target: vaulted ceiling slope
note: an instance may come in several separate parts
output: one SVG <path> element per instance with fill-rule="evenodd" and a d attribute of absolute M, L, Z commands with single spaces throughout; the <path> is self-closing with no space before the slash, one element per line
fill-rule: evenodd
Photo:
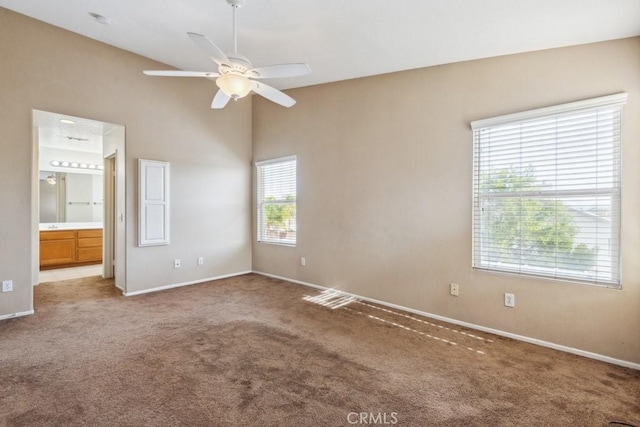
<path fill-rule="evenodd" d="M 474 59 L 631 37 L 640 35 L 640 0 L 316 0 L 246 0 L 246 4 L 238 10 L 238 51 L 251 58 L 254 66 L 293 62 L 307 62 L 314 72 L 307 76 L 274 80 L 271 84 L 279 90 Z M 0 6 L 184 70 L 213 71 L 216 65 L 198 49 L 187 36 L 188 31 L 206 35 L 226 52 L 233 51 L 232 28 L 232 9 L 225 0 L 191 0 L 169 1 L 145 0 L 77 0 L 53 1 L 31 0 L 0 0 Z M 103 15 L 110 25 L 98 23 L 89 13 Z"/>

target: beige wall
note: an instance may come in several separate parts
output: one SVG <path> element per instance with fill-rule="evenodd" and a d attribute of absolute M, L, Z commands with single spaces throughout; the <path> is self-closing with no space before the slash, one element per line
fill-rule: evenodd
<path fill-rule="evenodd" d="M 633 362 L 640 363 L 640 195 L 640 119 L 640 38 L 631 39 L 453 64 L 299 89 L 289 92 L 299 103 L 289 111 L 260 99 L 253 100 L 253 153 L 255 161 L 289 155 L 298 155 L 298 244 L 295 248 L 253 243 L 253 265 L 255 270 L 346 291 L 463 321 Z M 630 95 L 624 111 L 622 240 L 623 290 L 614 290 L 585 285 L 473 271 L 471 265 L 472 134 L 469 123 L 474 120 L 624 91 Z M 516 293 L 516 309 L 503 307 L 503 292 Z M 460 297 L 449 296 L 449 282 L 460 283 Z M 306 267 L 299 266 L 299 257 L 306 256 Z"/>
<path fill-rule="evenodd" d="M 251 100 L 247 98 L 221 111 L 212 111 L 209 106 L 216 89 L 211 81 L 192 79 L 163 79 L 144 76 L 141 70 L 162 68 L 166 66 L 0 8 L 0 183 L 0 279 L 14 281 L 14 292 L 0 294 L 0 316 L 31 310 L 32 292 L 30 272 L 32 125 L 32 108 L 124 125 L 126 129 L 127 292 L 133 292 L 156 287 L 251 270 L 250 219 Z M 137 177 L 136 162 L 138 158 L 169 161 L 171 165 L 171 244 L 166 247 L 136 248 L 136 187 Z M 182 269 L 173 270 L 173 258 L 182 259 Z M 205 257 L 205 266 L 197 267 L 196 261 L 199 256 Z"/>

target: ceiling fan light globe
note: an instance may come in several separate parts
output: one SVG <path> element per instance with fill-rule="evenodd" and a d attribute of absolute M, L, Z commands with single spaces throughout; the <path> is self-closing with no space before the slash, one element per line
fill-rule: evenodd
<path fill-rule="evenodd" d="M 247 96 L 252 88 L 252 84 L 250 80 L 241 76 L 231 74 L 227 74 L 218 78 L 216 81 L 216 85 L 227 95 L 234 100 Z"/>

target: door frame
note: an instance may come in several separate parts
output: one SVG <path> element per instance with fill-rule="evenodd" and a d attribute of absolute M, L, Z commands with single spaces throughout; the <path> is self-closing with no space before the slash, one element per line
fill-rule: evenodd
<path fill-rule="evenodd" d="M 117 231 L 116 238 L 112 238 L 112 259 L 119 260 L 119 266 L 111 269 L 112 273 L 110 277 L 115 277 L 116 286 L 124 293 L 126 289 L 126 209 L 125 202 L 126 180 L 125 155 L 125 126 L 101 121 L 104 125 L 103 144 L 103 155 L 105 159 L 113 156 L 116 170 L 113 196 L 112 200 L 114 208 L 112 229 Z M 32 109 L 32 125 L 31 210 L 31 281 L 33 286 L 39 285 L 39 234 L 39 131 L 35 118 L 36 111 L 44 113 L 60 114 L 41 110 Z M 105 213 L 106 215 L 107 197 L 105 193 Z M 103 241 L 103 257 L 105 251 Z M 91 119 L 83 119 L 85 120 L 100 121 Z M 75 118 L 83 120 L 80 116 Z M 32 294 L 32 307 L 33 305 L 33 292 Z M 107 174 L 102 174 L 104 179 Z M 109 142 L 106 141 L 109 134 Z"/>
<path fill-rule="evenodd" d="M 104 158 L 104 201 L 103 244 L 103 278 L 113 278 L 115 275 L 115 249 L 116 210 L 115 206 L 116 194 L 116 174 L 115 170 L 116 164 L 117 152 Z"/>

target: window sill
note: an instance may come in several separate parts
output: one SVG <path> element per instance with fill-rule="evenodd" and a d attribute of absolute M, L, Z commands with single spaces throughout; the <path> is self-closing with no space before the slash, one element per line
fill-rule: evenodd
<path fill-rule="evenodd" d="M 258 240 L 257 243 L 264 244 L 281 246 L 294 248 L 296 247 L 296 243 L 290 243 L 274 241 L 264 240 Z"/>
<path fill-rule="evenodd" d="M 622 284 L 620 283 L 595 282 L 586 280 L 574 279 L 562 277 L 553 277 L 542 275 L 538 275 L 530 273 L 520 273 L 511 271 L 494 269 L 483 267 L 474 267 L 471 268 L 475 272 L 509 276 L 524 279 L 549 281 L 556 283 L 561 283 L 577 285 L 584 285 L 606 289 L 617 290 L 622 290 Z"/>

